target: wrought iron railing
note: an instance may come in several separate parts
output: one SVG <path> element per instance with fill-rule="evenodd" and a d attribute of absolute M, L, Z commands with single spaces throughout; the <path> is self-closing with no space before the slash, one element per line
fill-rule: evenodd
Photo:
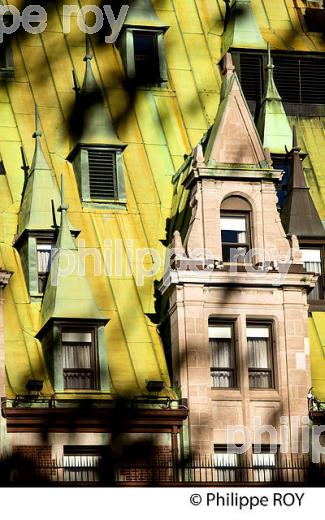
<path fill-rule="evenodd" d="M 274 465 L 267 464 L 257 465 L 247 458 L 239 460 L 237 466 L 221 465 L 216 465 L 214 457 L 201 459 L 193 458 L 182 463 L 174 464 L 170 458 L 154 462 L 122 462 L 112 463 L 99 458 L 88 457 L 74 461 L 70 456 L 68 465 L 66 460 L 52 460 L 49 464 L 35 460 L 33 462 L 33 475 L 28 474 L 29 469 L 24 466 L 13 464 L 10 472 L 11 478 L 9 484 L 31 485 L 34 479 L 35 483 L 50 486 L 146 486 L 163 485 L 168 486 L 213 485 L 226 486 L 255 485 L 259 486 L 284 485 L 325 485 L 325 461 L 315 464 L 311 464 L 308 455 L 280 455 Z"/>

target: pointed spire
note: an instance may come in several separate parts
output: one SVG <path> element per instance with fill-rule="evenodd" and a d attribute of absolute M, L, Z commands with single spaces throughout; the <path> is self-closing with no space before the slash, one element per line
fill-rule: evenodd
<path fill-rule="evenodd" d="M 157 15 L 155 10 L 152 4 L 151 0 L 133 0 L 133 1 L 129 8 L 125 21 L 123 25 L 126 27 L 147 27 L 160 28 L 164 30 L 168 29 L 169 25 L 162 22 Z"/>
<path fill-rule="evenodd" d="M 232 169 L 269 169 L 270 167 L 264 152 L 259 136 L 243 93 L 236 73 L 235 73 L 230 52 L 224 57 L 223 82 L 221 92 L 221 99 L 216 118 L 211 130 L 205 153 L 205 161 L 208 166 L 213 166 L 225 164 Z"/>
<path fill-rule="evenodd" d="M 276 153 L 285 154 L 286 147 L 290 148 L 292 140 L 292 134 L 289 122 L 287 117 L 279 94 L 275 84 L 273 75 L 274 67 L 269 42 L 268 44 L 268 60 L 266 68 L 266 82 L 257 124 L 257 128 L 264 147 L 269 149 L 271 153 Z"/>
<path fill-rule="evenodd" d="M 42 304 L 41 315 L 41 323 L 43 328 L 49 320 L 54 318 L 69 319 L 103 319 L 95 302 L 86 276 L 83 270 L 83 264 L 82 260 L 79 256 L 79 252 L 71 233 L 67 214 L 68 208 L 64 198 L 64 185 L 63 176 L 61 175 L 60 205 L 58 210 L 61 214 L 59 234 L 52 259 L 50 271 L 45 290 Z"/>
<path fill-rule="evenodd" d="M 109 145 L 121 148 L 125 148 L 125 144 L 120 141 L 115 132 L 108 109 L 105 102 L 103 94 L 97 82 L 93 72 L 92 63 L 93 56 L 91 50 L 91 45 L 88 33 L 86 36 L 86 52 L 84 57 L 85 67 L 85 73 L 81 89 L 75 73 L 73 71 L 74 88 L 76 95 L 76 100 L 75 113 L 73 117 L 73 127 L 72 131 L 75 135 L 73 149 L 68 158 L 70 160 L 73 155 L 75 150 L 78 145 Z"/>
<path fill-rule="evenodd" d="M 61 175 L 60 204 L 58 210 L 61 214 L 60 225 L 59 233 L 57 241 L 57 249 L 64 250 L 71 250 L 76 249 L 75 243 L 70 230 L 68 218 L 67 213 L 69 206 L 65 203 L 64 196 L 64 184 L 63 175 Z"/>
<path fill-rule="evenodd" d="M 53 178 L 51 169 L 44 154 L 41 143 L 42 133 L 39 116 L 38 107 L 35 105 L 35 132 L 32 134 L 35 141 L 34 153 L 32 162 L 24 187 L 18 223 L 18 235 L 20 236 L 26 230 L 48 230 L 53 231 L 53 218 L 51 204 L 51 198 L 56 202 L 56 208 L 59 199 L 58 194 L 58 190 Z"/>
<path fill-rule="evenodd" d="M 229 9 L 229 1 L 225 0 L 227 7 L 224 32 L 222 38 L 222 56 L 231 48 L 241 48 L 266 49 L 266 43 L 263 39 L 253 11 L 250 0 L 234 0 Z"/>
<path fill-rule="evenodd" d="M 301 150 L 298 145 L 296 129 L 294 126 L 293 131 L 293 146 L 290 153 L 291 159 L 291 174 L 288 186 L 287 196 L 285 202 L 281 217 L 284 228 L 288 235 L 295 235 L 299 238 L 325 238 L 325 230 L 320 219 L 306 183 L 303 168 L 301 156 Z"/>

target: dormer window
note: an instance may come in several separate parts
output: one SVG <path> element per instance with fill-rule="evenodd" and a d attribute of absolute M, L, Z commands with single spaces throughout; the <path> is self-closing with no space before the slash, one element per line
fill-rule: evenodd
<path fill-rule="evenodd" d="M 77 180 L 79 191 L 83 202 L 93 204 L 122 203 L 126 203 L 123 167 L 122 150 L 121 148 L 105 146 L 78 146 L 69 159 L 73 165 Z"/>
<path fill-rule="evenodd" d="M 89 194 L 91 199 L 110 200 L 114 200 L 118 199 L 117 172 L 116 155 L 115 151 L 103 148 L 91 148 L 87 150 L 88 156 L 89 188 Z"/>
<path fill-rule="evenodd" d="M 97 350 L 97 343 L 96 339 L 97 331 L 95 328 L 84 329 L 80 328 L 63 327 L 61 331 L 61 339 L 63 367 L 64 389 L 98 389 L 98 373 Z"/>
<path fill-rule="evenodd" d="M 164 29 L 149 28 L 151 29 L 137 27 L 133 28 L 127 27 L 123 32 L 119 40 L 118 45 L 127 78 L 139 85 L 158 85 L 167 81 L 167 69 L 165 57 L 163 37 Z"/>
<path fill-rule="evenodd" d="M 37 252 L 37 256 L 38 278 L 38 290 L 40 294 L 44 292 L 45 287 L 47 280 L 48 274 L 50 270 L 52 251 L 55 245 L 54 242 L 45 242 L 37 239 L 37 246 L 36 244 Z"/>
<path fill-rule="evenodd" d="M 135 74 L 137 82 L 145 84 L 159 82 L 160 80 L 159 60 L 158 47 L 158 37 L 157 33 L 140 31 L 134 31 L 133 34 L 134 56 L 135 68 Z"/>

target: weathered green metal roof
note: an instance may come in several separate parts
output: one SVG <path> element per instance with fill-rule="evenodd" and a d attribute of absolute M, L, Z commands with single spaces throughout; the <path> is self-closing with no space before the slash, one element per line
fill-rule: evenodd
<path fill-rule="evenodd" d="M 169 82 L 166 88 L 140 89 L 132 100 L 123 83 L 123 68 L 118 49 L 113 45 L 95 45 L 92 71 L 103 93 L 120 140 L 128 144 L 124 154 L 127 203 L 127 209 L 122 211 L 104 208 L 89 209 L 82 206 L 73 169 L 65 159 L 71 150 L 68 129 L 70 108 L 74 101 L 70 75 L 72 68 L 82 85 L 84 74 L 84 37 L 72 16 L 70 34 L 62 34 L 62 18 L 55 7 L 48 14 L 48 26 L 42 35 L 21 34 L 13 45 L 15 78 L 0 83 L 0 151 L 7 175 L 0 175 L 0 265 L 15 273 L 5 291 L 4 309 L 7 389 L 7 397 L 14 397 L 16 393 L 24 393 L 26 380 L 32 377 L 44 380 L 44 392 L 50 395 L 53 391 L 48 377 L 42 349 L 35 336 L 40 327 L 40 303 L 30 303 L 20 259 L 12 244 L 16 232 L 23 182 L 21 171 L 20 145 L 24 147 L 29 158 L 33 153 L 30 136 L 33 130 L 34 101 L 39 105 L 44 136 L 42 142 L 44 153 L 53 169 L 54 181 L 57 190 L 60 173 L 64 173 L 70 221 L 82 230 L 80 237 L 86 242 L 78 248 L 89 247 L 104 255 L 104 240 L 112 240 L 113 258 L 119 244 L 123 276 L 94 276 L 90 267 L 86 272 L 97 306 L 102 314 L 110 320 L 105 330 L 109 368 L 115 390 L 122 396 L 126 390 L 136 393 L 144 391 L 147 379 L 164 379 L 167 388 L 170 384 L 165 356 L 156 327 L 147 317 L 154 309 L 154 280 L 162 277 L 162 268 L 155 276 L 147 277 L 142 286 L 136 283 L 137 264 L 135 251 L 145 248 L 154 248 L 163 259 L 166 218 L 178 223 L 188 217 L 187 191 L 182 184 L 186 171 L 181 173 L 173 185 L 171 180 L 184 161 L 184 154 L 189 154 L 213 123 L 219 102 L 221 80 L 219 68 L 225 12 L 224 0 L 153 0 L 152 4 L 162 24 L 171 28 L 164 35 Z M 325 42 L 319 33 L 306 33 L 301 19 L 305 6 L 303 0 L 297 0 L 298 10 L 292 0 L 251 0 L 252 10 L 262 36 L 274 50 L 310 52 L 325 52 Z M 325 177 L 324 173 L 325 119 L 320 117 L 289 116 L 290 125 L 296 124 L 301 147 L 309 154 L 304 161 L 305 176 L 313 199 L 322 219 L 325 220 Z M 133 256 L 128 253 L 129 242 L 133 245 Z M 248 40 L 243 47 L 252 48 Z M 325 396 L 325 377 L 322 382 Z"/>
<path fill-rule="evenodd" d="M 230 6 L 230 0 L 225 0 L 227 8 L 225 23 L 225 29 L 222 38 L 222 54 L 224 54 L 231 48 L 239 48 L 266 49 L 266 43 L 262 36 L 253 11 L 250 0 L 234 0 Z"/>
<path fill-rule="evenodd" d="M 69 228 L 69 224 L 67 214 L 68 207 L 64 200 L 63 176 L 61 182 L 61 203 L 58 211 L 61 213 L 61 220 L 59 233 L 43 298 L 41 312 L 41 326 L 44 327 L 48 321 L 54 318 L 69 319 L 103 319 L 96 304 L 88 281 L 83 269 L 83 264 L 77 248 Z"/>
<path fill-rule="evenodd" d="M 266 68 L 266 83 L 261 106 L 257 123 L 257 128 L 263 144 L 264 148 L 268 148 L 271 153 L 286 154 L 286 149 L 290 150 L 292 141 L 292 133 L 290 125 L 283 106 L 282 101 L 275 84 L 273 74 L 274 67 L 270 49 L 270 44 L 268 44 L 268 62 Z"/>
<path fill-rule="evenodd" d="M 18 237 L 26 230 L 53 230 L 53 214 L 51 200 L 53 200 L 55 207 L 58 207 L 59 199 L 59 194 L 52 175 L 51 169 L 44 154 L 41 143 L 42 132 L 40 126 L 38 110 L 35 106 L 35 131 L 33 135 L 35 142 L 34 154 L 29 174 L 24 188 L 18 223 Z"/>

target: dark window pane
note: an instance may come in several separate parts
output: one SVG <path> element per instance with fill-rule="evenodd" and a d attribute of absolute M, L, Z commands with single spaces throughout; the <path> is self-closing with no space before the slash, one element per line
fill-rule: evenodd
<path fill-rule="evenodd" d="M 133 32 L 134 46 L 135 69 L 137 82 L 144 84 L 156 82 L 160 80 L 159 63 L 157 39 L 157 35 L 155 34 L 149 33 Z"/>

